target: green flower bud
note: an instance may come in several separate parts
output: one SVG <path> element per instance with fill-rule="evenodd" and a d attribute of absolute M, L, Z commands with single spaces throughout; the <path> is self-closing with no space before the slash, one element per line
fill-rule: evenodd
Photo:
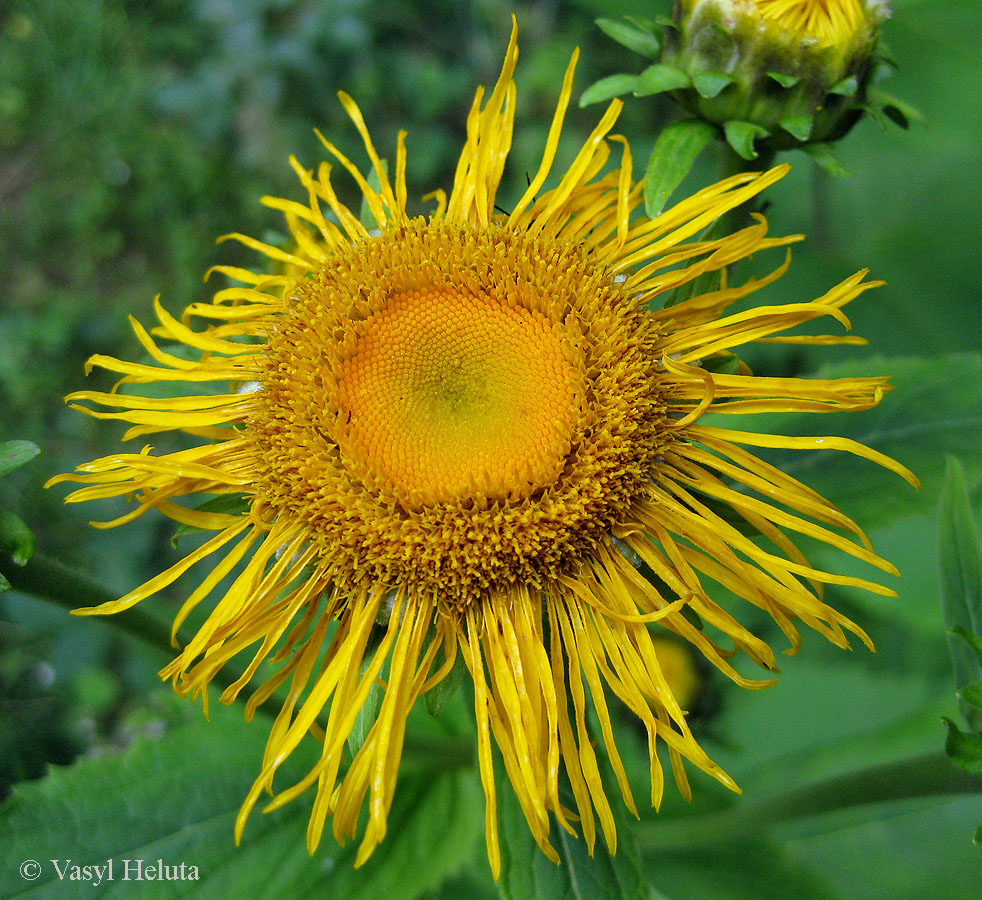
<path fill-rule="evenodd" d="M 728 140 L 741 155 L 754 156 L 753 143 L 769 150 L 787 149 L 807 143 L 832 141 L 844 136 L 862 114 L 880 25 L 890 12 L 887 0 L 675 0 L 674 28 L 667 28 L 667 39 L 660 63 L 684 73 L 691 85 L 674 92 L 684 105 L 702 118 L 723 126 Z"/>

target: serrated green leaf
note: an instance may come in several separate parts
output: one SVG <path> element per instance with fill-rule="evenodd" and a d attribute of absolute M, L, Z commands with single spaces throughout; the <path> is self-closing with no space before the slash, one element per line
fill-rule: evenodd
<path fill-rule="evenodd" d="M 801 79 L 800 76 L 789 75 L 784 73 L 776 72 L 767 72 L 767 76 L 784 88 L 790 88 L 799 83 Z"/>
<path fill-rule="evenodd" d="M 652 219 L 661 212 L 668 198 L 692 168 L 693 163 L 715 132 L 714 127 L 699 119 L 688 119 L 668 125 L 658 137 L 647 164 L 644 186 L 645 213 Z"/>
<path fill-rule="evenodd" d="M 692 77 L 692 83 L 697 92 L 703 97 L 709 99 L 716 97 L 729 85 L 733 82 L 732 76 L 724 74 L 719 74 L 707 72 L 700 72 Z"/>
<path fill-rule="evenodd" d="M 982 710 L 982 680 L 961 686 L 956 693 L 961 700 L 971 705 L 977 709 Z"/>
<path fill-rule="evenodd" d="M 0 443 L 0 477 L 25 464 L 40 453 L 40 448 L 32 442 L 24 440 L 12 440 Z"/>
<path fill-rule="evenodd" d="M 235 515 L 245 514 L 248 510 L 250 505 L 247 495 L 239 493 L 233 493 L 214 496 L 194 507 L 194 511 L 199 512 Z M 204 530 L 196 526 L 182 523 L 176 528 L 171 540 L 172 547 L 176 547 L 180 538 L 188 534 L 197 533 Z"/>
<path fill-rule="evenodd" d="M 945 746 L 945 752 L 954 765 L 973 774 L 982 775 L 982 735 L 963 732 L 949 718 L 943 718 L 947 728 L 947 734 Z"/>
<path fill-rule="evenodd" d="M 56 768 L 44 779 L 18 785 L 0 810 L 6 860 L 39 859 L 42 875 L 30 884 L 21 879 L 16 866 L 0 866 L 0 899 L 63 900 L 67 897 L 117 898 L 144 897 L 156 900 L 225 900 L 233 896 L 256 900 L 314 900 L 325 897 L 370 900 L 386 897 L 410 898 L 434 888 L 472 859 L 481 833 L 483 807 L 478 779 L 471 769 L 403 771 L 389 815 L 386 841 L 359 870 L 353 867 L 358 841 L 339 847 L 328 833 L 311 858 L 304 841 L 312 794 L 298 799 L 279 811 L 251 816 L 239 848 L 231 835 L 238 807 L 259 771 L 267 730 L 260 722 L 244 723 L 240 709 L 214 706 L 209 723 L 199 717 L 153 741 L 139 741 L 121 754 L 82 760 L 66 768 Z M 198 881 L 122 882 L 122 859 L 139 859 L 197 866 Z M 99 884 L 59 881 L 50 859 L 68 859 L 87 864 L 114 860 L 114 880 Z M 281 769 L 284 787 L 301 777 L 318 758 L 319 745 L 313 740 L 302 743 Z"/>
<path fill-rule="evenodd" d="M 637 78 L 637 83 L 634 89 L 634 96 L 639 97 L 648 96 L 676 89 L 688 87 L 691 83 L 689 76 L 684 72 L 672 66 L 664 64 L 655 64 L 645 69 Z"/>
<path fill-rule="evenodd" d="M 633 91 L 638 82 L 638 75 L 622 73 L 608 76 L 599 80 L 585 89 L 579 100 L 579 104 L 581 108 L 594 103 L 605 101 L 619 95 Z"/>
<path fill-rule="evenodd" d="M 35 542 L 32 532 L 20 518 L 10 511 L 5 509 L 0 509 L 0 549 L 9 553 L 16 564 L 22 566 L 27 564 L 35 550 Z"/>
<path fill-rule="evenodd" d="M 814 143 L 806 145 L 802 149 L 809 154 L 822 169 L 835 177 L 851 177 L 851 172 L 843 166 L 836 157 L 833 145 L 828 143 Z"/>
<path fill-rule="evenodd" d="M 761 126 L 752 123 L 734 120 L 724 122 L 724 133 L 727 141 L 733 150 L 744 159 L 749 161 L 756 158 L 758 154 L 754 146 L 755 140 L 759 137 L 767 137 L 770 132 Z"/>
<path fill-rule="evenodd" d="M 359 218 L 360 223 L 370 232 L 376 230 L 380 227 L 368 204 L 367 199 L 363 196 L 360 208 Z M 380 191 L 381 185 L 380 179 L 373 165 L 368 171 L 367 176 L 367 180 L 369 187 L 377 193 Z M 381 159 L 381 166 L 384 173 L 388 174 L 387 159 Z"/>
<path fill-rule="evenodd" d="M 854 75 L 850 75 L 838 82 L 829 89 L 829 93 L 850 97 L 855 95 L 859 86 L 858 78 Z"/>
<path fill-rule="evenodd" d="M 611 804 L 617 830 L 618 844 L 616 856 L 610 856 L 602 837 L 598 837 L 592 858 L 588 855 L 586 845 L 581 838 L 569 835 L 554 823 L 550 836 L 560 858 L 559 866 L 548 860 L 536 845 L 510 783 L 499 776 L 497 789 L 502 869 L 498 887 L 503 900 L 644 900 L 651 900 L 655 895 L 643 867 L 634 835 L 619 803 Z"/>
<path fill-rule="evenodd" d="M 637 20 L 629 21 L 622 21 L 603 18 L 595 20 L 597 25 L 607 36 L 628 49 L 649 58 L 656 58 L 661 51 L 661 40 L 656 31 L 639 27 Z"/>
<path fill-rule="evenodd" d="M 938 562 L 942 608 L 947 629 L 954 633 L 948 638 L 957 691 L 961 691 L 967 686 L 982 679 L 982 663 L 972 651 L 972 641 L 965 642 L 955 633 L 955 629 L 967 636 L 977 636 L 982 628 L 982 550 L 971 504 L 964 467 L 957 458 L 949 456 L 946 461 L 946 468 L 940 496 L 938 518 Z M 982 711 L 963 701 L 959 707 L 972 730 L 982 730 Z"/>
<path fill-rule="evenodd" d="M 807 115 L 793 115 L 782 118 L 779 122 L 780 126 L 799 141 L 803 142 L 807 141 L 810 136 L 813 124 L 812 116 Z"/>

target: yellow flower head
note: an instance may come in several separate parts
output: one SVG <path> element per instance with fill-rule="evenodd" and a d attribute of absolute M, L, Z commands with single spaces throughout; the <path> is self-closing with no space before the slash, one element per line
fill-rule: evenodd
<path fill-rule="evenodd" d="M 491 742 L 496 743 L 533 835 L 552 860 L 551 828 L 579 831 L 592 850 L 598 825 L 613 852 L 617 838 L 586 713 L 592 707 L 624 803 L 636 807 L 613 737 L 610 694 L 637 716 L 648 732 L 652 804 L 663 796 L 658 744 L 666 744 L 677 784 L 688 795 L 684 761 L 735 787 L 696 742 L 660 664 L 654 641 L 664 629 L 691 644 L 737 684 L 755 687 L 727 661 L 738 652 L 772 671 L 774 652 L 710 596 L 713 583 L 771 614 L 796 650 L 801 622 L 841 646 L 863 630 L 821 600 L 827 582 L 891 594 L 879 585 L 818 570 L 797 549 L 790 534 L 806 534 L 892 573 L 854 523 L 816 493 L 755 456 L 747 447 L 825 448 L 861 454 L 914 480 L 899 464 L 848 440 L 777 437 L 704 424 L 703 413 L 866 410 L 888 389 L 884 378 L 801 380 L 718 373 L 712 364 L 751 340 L 834 344 L 847 338 L 782 336 L 787 329 L 826 316 L 848 327 L 842 307 L 873 284 L 860 272 L 814 300 L 727 313 L 727 308 L 785 270 L 658 309 L 660 294 L 753 254 L 797 239 L 768 237 L 764 219 L 719 239 L 697 238 L 712 221 L 781 178 L 786 168 L 736 176 L 699 192 L 652 221 L 633 214 L 640 201 L 628 143 L 610 132 L 622 105 L 614 100 L 566 172 L 546 190 L 571 92 L 576 54 L 567 70 L 541 163 L 511 212 L 496 212 L 496 195 L 513 134 L 517 48 L 514 29 L 500 76 L 489 96 L 477 91 L 452 189 L 427 219 L 407 215 L 405 133 L 399 133 L 391 179 L 353 99 L 339 95 L 365 145 L 378 189 L 327 139 L 326 149 L 357 183 L 376 226 L 368 230 L 335 194 L 328 162 L 312 172 L 291 159 L 308 199 L 263 198 L 284 214 L 296 248 L 291 253 L 233 234 L 280 266 L 278 275 L 219 265 L 218 271 L 238 282 L 174 318 L 157 302 L 154 336 L 134 321 L 134 331 L 152 361 L 140 364 L 97 355 L 88 363 L 122 375 L 118 386 L 174 382 L 173 397 L 85 391 L 69 396 L 93 416 L 130 422 L 127 438 L 180 430 L 197 439 L 188 450 L 112 454 L 59 478 L 81 483 L 69 501 L 132 496 L 137 506 L 109 527 L 156 509 L 175 521 L 216 533 L 186 558 L 116 601 L 81 613 L 117 613 L 149 597 L 207 558 L 216 561 L 175 618 L 174 630 L 229 574 L 233 576 L 196 634 L 163 673 L 180 693 L 200 694 L 231 656 L 253 647 L 251 665 L 220 699 L 230 703 L 261 668 L 266 681 L 249 698 L 247 714 L 286 685 L 259 775 L 242 808 L 236 834 L 283 761 L 311 734 L 323 746 L 319 760 L 304 779 L 275 793 L 273 808 L 312 788 L 316 794 L 306 840 L 313 851 L 330 817 L 336 839 L 354 836 L 366 800 L 368 811 L 357 862 L 363 862 L 385 836 L 409 709 L 462 659 L 470 671 L 491 865 L 500 869 Z M 386 683 L 377 718 L 353 758 L 345 749 L 355 718 L 379 680 Z M 199 495 L 244 495 L 244 511 L 222 512 L 180 500 Z M 771 540 L 764 550 L 730 522 L 734 515 Z M 561 769 L 572 788 L 573 810 L 559 801 Z M 620 162 L 606 171 L 612 148 Z"/>

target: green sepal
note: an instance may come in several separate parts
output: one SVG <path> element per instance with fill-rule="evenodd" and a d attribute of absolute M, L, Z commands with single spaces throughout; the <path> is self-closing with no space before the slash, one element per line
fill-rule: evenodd
<path fill-rule="evenodd" d="M 0 444 L 0 477 L 21 466 L 28 462 L 40 453 L 40 448 L 32 442 L 24 440 L 10 440 Z"/>
<path fill-rule="evenodd" d="M 840 95 L 846 97 L 851 97 L 855 95 L 859 87 L 859 80 L 855 75 L 851 75 L 842 79 L 830 88 L 829 93 Z"/>
<path fill-rule="evenodd" d="M 800 76 L 791 75 L 779 72 L 775 72 L 767 72 L 767 76 L 784 88 L 791 88 L 798 84 L 801 80 Z"/>
<path fill-rule="evenodd" d="M 578 101 L 578 105 L 582 108 L 593 103 L 605 101 L 622 94 L 632 92 L 638 83 L 639 76 L 635 74 L 620 73 L 604 77 L 586 88 Z"/>
<path fill-rule="evenodd" d="M 463 674 L 466 670 L 462 652 L 457 652 L 454 663 L 449 673 L 437 684 L 423 695 L 426 708 L 430 715 L 436 718 L 440 717 L 447 705 L 453 698 L 463 678 Z M 446 661 L 442 645 L 437 653 L 433 668 L 437 669 Z"/>
<path fill-rule="evenodd" d="M 755 140 L 759 137 L 768 137 L 771 133 L 765 128 L 750 122 L 731 120 L 724 123 L 723 127 L 726 139 L 731 148 L 744 159 L 749 161 L 757 158 L 758 154 L 754 146 Z"/>
<path fill-rule="evenodd" d="M 879 106 L 885 116 L 903 129 L 907 129 L 912 121 L 921 124 L 926 124 L 925 118 L 917 108 L 877 88 L 870 88 L 867 93 L 868 98 L 871 104 Z"/>
<path fill-rule="evenodd" d="M 367 199 L 363 197 L 361 203 L 359 215 L 359 220 L 363 227 L 370 232 L 379 228 L 380 226 L 375 217 L 371 212 Z M 367 172 L 367 181 L 369 186 L 377 193 L 381 190 L 381 183 L 378 175 L 373 165 Z M 388 175 L 387 159 L 381 159 L 381 166 L 384 173 Z"/>
<path fill-rule="evenodd" d="M 644 183 L 644 199 L 646 216 L 653 218 L 660 214 L 668 198 L 692 168 L 693 163 L 715 132 L 714 127 L 700 119 L 686 119 L 667 126 L 660 134 L 653 148 L 647 164 Z"/>
<path fill-rule="evenodd" d="M 660 63 L 647 67 L 637 78 L 637 83 L 633 92 L 635 97 L 648 96 L 690 86 L 691 80 L 686 73 L 672 66 Z"/>
<path fill-rule="evenodd" d="M 850 177 L 852 173 L 841 164 L 835 154 L 833 145 L 829 143 L 814 143 L 805 145 L 802 149 L 809 154 L 822 169 L 835 177 L 843 178 Z"/>
<path fill-rule="evenodd" d="M 982 680 L 961 686 L 956 694 L 962 701 L 978 709 L 982 710 Z"/>
<path fill-rule="evenodd" d="M 644 20 L 634 19 L 623 21 L 602 18 L 598 18 L 594 22 L 606 35 L 618 43 L 632 51 L 652 59 L 657 58 L 661 50 L 661 41 L 660 37 L 653 27 L 645 27 L 641 24 Z"/>
<path fill-rule="evenodd" d="M 192 511 L 207 513 L 219 513 L 233 515 L 245 515 L 251 506 L 247 495 L 242 493 L 231 493 L 214 496 L 194 507 Z M 200 532 L 206 530 L 193 525 L 181 523 L 176 529 L 171 539 L 171 545 L 176 548 L 180 538 L 188 534 Z"/>
<path fill-rule="evenodd" d="M 807 115 L 793 115 L 782 118 L 779 122 L 780 126 L 799 141 L 803 142 L 807 141 L 810 136 L 813 124 L 813 120 L 811 116 Z"/>
<path fill-rule="evenodd" d="M 16 565 L 25 566 L 35 551 L 35 542 L 32 532 L 20 518 L 10 511 L 5 509 L 0 509 L 0 549 L 9 552 Z"/>
<path fill-rule="evenodd" d="M 717 96 L 728 86 L 735 80 L 730 75 L 707 72 L 700 72 L 692 77 L 692 82 L 693 86 L 700 95 L 707 99 L 711 99 Z"/>
<path fill-rule="evenodd" d="M 982 775 L 982 735 L 963 732 L 947 717 L 943 717 L 947 730 L 945 749 L 946 754 L 954 765 L 970 773 Z"/>
<path fill-rule="evenodd" d="M 861 110 L 875 120 L 880 127 L 885 130 L 891 122 L 891 120 L 880 107 L 870 103 L 857 104 L 857 108 Z"/>

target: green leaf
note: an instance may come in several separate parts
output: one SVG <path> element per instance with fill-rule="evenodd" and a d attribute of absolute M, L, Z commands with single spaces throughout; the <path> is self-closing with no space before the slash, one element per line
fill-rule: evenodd
<path fill-rule="evenodd" d="M 709 99 L 716 97 L 729 85 L 733 82 L 733 78 L 729 75 L 706 72 L 700 72 L 692 77 L 692 83 L 697 92 L 703 97 Z"/>
<path fill-rule="evenodd" d="M 597 838 L 593 858 L 589 856 L 583 839 L 565 833 L 553 820 L 550 838 L 560 857 L 559 866 L 549 861 L 535 843 L 511 785 L 505 777 L 497 777 L 497 789 L 502 868 L 499 887 L 502 900 L 634 900 L 652 900 L 656 896 L 649 884 L 634 837 L 618 797 L 612 797 L 611 805 L 617 829 L 617 855 L 611 856 L 601 836 Z"/>
<path fill-rule="evenodd" d="M 634 90 L 638 82 L 639 76 L 634 74 L 627 74 L 621 73 L 608 76 L 599 80 L 585 89 L 579 100 L 579 104 L 581 108 L 597 102 L 601 102 Z"/>
<path fill-rule="evenodd" d="M 24 440 L 12 440 L 0 443 L 0 477 L 25 464 L 40 453 L 40 448 L 32 442 Z"/>
<path fill-rule="evenodd" d="M 353 869 L 358 841 L 338 847 L 328 829 L 312 859 L 305 849 L 305 834 L 312 792 L 269 814 L 254 813 L 247 824 L 241 847 L 236 848 L 231 836 L 238 807 L 258 773 L 268 728 L 260 721 L 244 723 L 240 708 L 214 705 L 209 723 L 194 712 L 194 721 L 151 741 L 141 740 L 122 753 L 81 760 L 66 768 L 54 768 L 45 779 L 19 784 L 0 810 L 5 860 L 35 859 L 41 863 L 41 877 L 27 884 L 13 864 L 0 867 L 0 899 L 59 900 L 69 897 L 146 897 L 155 900 L 223 900 L 242 896 L 254 900 L 314 900 L 325 897 L 343 897 L 347 900 L 407 899 L 432 889 L 471 860 L 481 833 L 483 804 L 477 776 L 469 769 L 420 769 L 402 772 L 388 820 L 386 841 L 360 869 Z M 198 881 L 122 882 L 123 859 L 142 859 L 149 863 L 184 864 L 198 868 Z M 114 880 L 100 885 L 60 882 L 50 860 L 69 858 L 82 865 L 114 860 Z M 305 740 L 281 769 L 283 788 L 300 778 L 318 758 L 319 744 Z"/>
<path fill-rule="evenodd" d="M 812 116 L 807 115 L 793 115 L 782 118 L 779 122 L 780 126 L 799 141 L 803 142 L 807 141 L 810 136 L 813 124 Z"/>
<path fill-rule="evenodd" d="M 829 89 L 829 93 L 835 94 L 847 97 L 851 97 L 855 95 L 858 89 L 859 83 L 855 74 L 844 78 L 838 82 Z"/>
<path fill-rule="evenodd" d="M 595 20 L 598 27 L 608 36 L 618 43 L 633 51 L 649 58 L 656 58 L 661 51 L 661 41 L 657 32 L 650 28 L 639 27 L 639 20 L 623 21 L 600 18 Z"/>
<path fill-rule="evenodd" d="M 736 374 L 739 369 L 740 363 L 740 359 L 736 354 L 728 352 L 724 352 L 719 355 L 703 359 L 700 366 L 705 370 L 712 373 L 729 375 Z"/>
<path fill-rule="evenodd" d="M 982 550 L 971 504 L 964 467 L 957 458 L 949 456 L 946 461 L 946 469 L 940 497 L 938 517 L 938 563 L 941 601 L 946 626 L 949 631 L 949 649 L 954 669 L 956 689 L 960 692 L 966 687 L 982 679 L 982 662 L 972 650 L 973 640 L 982 629 Z M 973 730 L 982 730 L 982 713 L 969 702 L 962 702 L 961 711 Z M 960 638 L 955 629 L 966 637 L 968 645 Z"/>
<path fill-rule="evenodd" d="M 851 172 L 840 163 L 835 155 L 834 146 L 828 143 L 813 143 L 801 148 L 810 155 L 820 167 L 833 176 L 842 178 L 851 176 Z"/>
<path fill-rule="evenodd" d="M 734 151 L 745 160 L 755 159 L 758 154 L 753 144 L 758 137 L 767 137 L 770 133 L 767 129 L 753 123 L 734 120 L 724 122 L 724 133 L 727 141 Z"/>
<path fill-rule="evenodd" d="M 947 727 L 945 751 L 953 764 L 970 773 L 982 775 L 982 735 L 965 733 L 960 730 L 949 718 L 942 718 Z"/>
<path fill-rule="evenodd" d="M 821 869 L 804 864 L 798 856 L 763 838 L 751 835 L 737 840 L 720 841 L 718 846 L 645 853 L 645 859 L 657 885 L 677 898 L 703 898 L 716 900 L 839 900 L 841 896 L 820 873 Z"/>
<path fill-rule="evenodd" d="M 800 82 L 801 78 L 800 76 L 790 75 L 779 72 L 772 71 L 767 73 L 767 75 L 781 86 L 785 88 L 791 88 Z"/>
<path fill-rule="evenodd" d="M 688 87 L 691 83 L 689 76 L 684 72 L 672 66 L 664 64 L 655 64 L 645 69 L 637 78 L 637 83 L 634 89 L 634 96 L 639 97 L 652 95 L 676 89 Z"/>
<path fill-rule="evenodd" d="M 27 564 L 35 550 L 35 541 L 31 531 L 18 516 L 6 509 L 0 509 L 0 549 L 9 553 L 16 564 L 23 566 Z"/>
<path fill-rule="evenodd" d="M 9 580 L 0 572 L 0 593 L 3 593 L 12 589 Z"/>
<path fill-rule="evenodd" d="M 977 709 L 982 710 L 982 681 L 976 681 L 972 683 L 963 685 L 956 693 L 961 700 L 968 704 L 970 704 Z"/>
<path fill-rule="evenodd" d="M 945 453 L 959 453 L 974 484 L 982 480 L 982 393 L 977 389 L 982 380 L 982 353 L 957 353 L 930 358 L 873 356 L 826 366 L 813 373 L 816 378 L 890 376 L 894 389 L 873 409 L 840 415 L 818 415 L 803 413 L 744 416 L 713 416 L 704 422 L 743 431 L 802 436 L 836 435 L 849 438 L 898 460 L 912 470 L 923 483 L 922 490 L 916 491 L 894 472 L 851 453 L 824 449 L 806 450 L 756 451 L 763 457 L 833 501 L 868 530 L 933 509 L 943 480 Z M 874 303 L 875 291 L 863 297 Z"/>
<path fill-rule="evenodd" d="M 661 212 L 668 198 L 689 172 L 696 158 L 714 134 L 714 127 L 700 119 L 688 119 L 668 125 L 658 137 L 647 164 L 644 186 L 645 213 L 652 219 Z"/>
<path fill-rule="evenodd" d="M 219 513 L 234 515 L 241 515 L 248 512 L 250 503 L 247 495 L 240 493 L 234 493 L 214 496 L 194 507 L 194 512 Z M 186 535 L 203 531 L 198 526 L 180 523 L 176 529 L 171 539 L 171 546 L 176 547 L 180 538 Z"/>
<path fill-rule="evenodd" d="M 982 664 L 982 637 L 968 631 L 960 625 L 956 625 L 950 629 L 949 633 L 959 637 L 967 643 L 978 659 Z"/>

